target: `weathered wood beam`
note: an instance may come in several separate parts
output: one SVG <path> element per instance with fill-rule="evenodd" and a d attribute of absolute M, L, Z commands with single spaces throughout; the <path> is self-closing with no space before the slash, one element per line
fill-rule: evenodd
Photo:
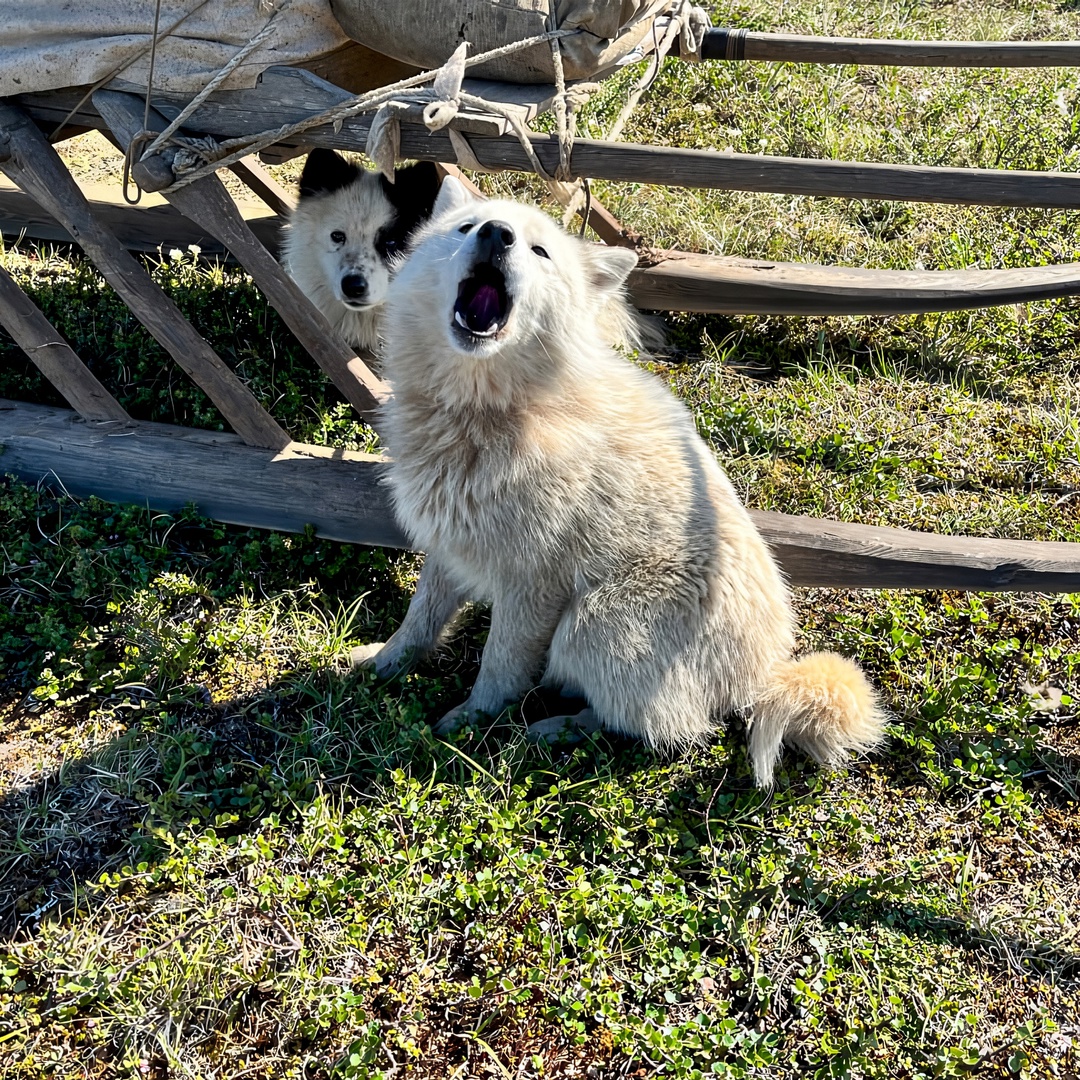
<path fill-rule="evenodd" d="M 1018 42 L 970 41 L 927 41 L 841 38 L 754 32 L 740 29 L 714 28 L 706 33 L 701 52 L 703 60 L 762 61 L 880 66 L 918 66 L 994 68 L 1033 67 L 1080 67 L 1080 41 Z"/>
<path fill-rule="evenodd" d="M 370 420 L 390 392 L 386 386 L 339 336 L 246 225 L 235 204 L 217 176 L 208 176 L 176 191 L 165 191 L 165 197 L 182 213 L 208 230 L 228 248 L 249 273 L 297 338 L 335 385 L 360 414 Z M 93 94 L 94 103 L 120 142 L 126 144 L 143 126 L 143 106 L 133 95 L 103 90 Z M 150 130 L 163 130 L 167 121 L 151 109 L 147 122 Z"/>
<path fill-rule="evenodd" d="M 373 456 L 293 443 L 279 453 L 246 446 L 235 436 L 146 423 L 105 426 L 81 422 L 65 410 L 0 400 L 0 434 L 4 470 L 30 483 L 54 473 L 72 494 L 145 505 L 173 513 L 192 502 L 209 517 L 238 525 L 296 531 L 313 524 L 318 535 L 337 541 L 403 547 L 408 542 L 394 522 L 386 490 L 379 482 L 384 462 Z M 1080 591 L 1080 544 L 1002 540 L 931 534 L 818 520 L 756 511 L 752 516 L 793 584 L 837 587 L 1066 592 Z"/>
<path fill-rule="evenodd" d="M 206 229 L 189 220 L 159 197 L 145 197 L 138 206 L 130 206 L 122 200 L 119 184 L 94 183 L 80 184 L 95 218 L 129 250 L 147 253 L 166 252 L 174 248 L 185 250 L 191 245 L 198 245 L 203 257 L 232 257 L 224 246 Z M 0 234 L 10 241 L 24 239 L 69 244 L 74 242 L 69 232 L 30 196 L 16 187 L 7 185 L 6 176 L 0 179 Z M 241 212 L 252 231 L 269 250 L 276 252 L 282 220 L 259 206 L 255 217 L 255 203 L 240 206 Z"/>
<path fill-rule="evenodd" d="M 843 162 L 743 154 L 577 139 L 570 164 L 575 175 L 608 180 L 676 186 L 826 196 L 970 204 L 1080 208 L 1080 175 L 1057 172 L 989 170 Z M 297 69 L 275 68 L 264 72 L 259 87 L 214 95 L 193 115 L 189 129 L 227 138 L 269 129 L 301 119 L 343 100 L 344 91 Z M 527 157 L 515 136 L 487 137 L 476 135 L 469 139 L 477 159 L 487 167 L 532 171 Z M 438 161 L 457 160 L 447 134 L 404 122 L 401 128 L 401 154 L 406 157 Z M 338 131 L 331 125 L 306 130 L 302 141 L 311 145 L 358 151 L 364 148 L 372 117 L 364 115 L 343 120 Z M 558 139 L 541 134 L 531 137 L 535 152 L 550 173 L 558 163 Z M 154 104 L 167 115 L 174 114 L 183 103 L 156 96 Z"/>
<path fill-rule="evenodd" d="M 131 418 L 18 285 L 4 267 L 0 264 L 0 323 L 55 388 L 84 420 L 105 421 L 127 421 Z"/>
<path fill-rule="evenodd" d="M 310 523 L 326 538 L 356 543 L 405 547 L 405 537 L 395 524 L 384 487 L 380 484 L 381 460 L 370 455 L 291 442 L 276 450 L 250 446 L 234 435 L 145 422 L 106 425 L 82 422 L 67 410 L 0 400 L 0 444 L 3 448 L 3 471 L 32 483 L 53 473 L 71 494 L 82 497 L 93 495 L 112 502 L 134 503 L 173 514 L 194 503 L 205 516 L 231 524 L 300 532 Z"/>
<path fill-rule="evenodd" d="M 82 192 L 55 151 L 25 112 L 0 102 L 0 131 L 9 135 L 12 154 L 0 168 L 65 227 L 144 326 L 190 376 L 205 391 L 228 422 L 245 441 L 255 445 L 279 448 L 291 441 L 285 431 L 262 406 L 251 392 L 185 319 L 180 311 L 111 233 L 96 220 Z"/>
<path fill-rule="evenodd" d="M 295 206 L 297 199 L 296 194 L 288 190 L 281 184 L 253 157 L 248 157 L 230 166 L 230 170 L 243 182 L 245 186 L 263 201 L 274 213 L 286 218 Z"/>
<path fill-rule="evenodd" d="M 913 271 L 870 269 L 766 261 L 668 251 L 653 252 L 651 265 L 633 270 L 627 283 L 634 305 L 647 310 L 727 314 L 835 315 L 891 315 L 967 309 L 1029 302 L 1080 294 L 1080 263 L 1025 268 L 953 271 Z"/>
<path fill-rule="evenodd" d="M 989 205 L 1080 209 L 1080 175 L 1047 171 L 989 170 L 847 162 L 754 155 L 577 139 L 570 164 L 575 175 L 616 181 L 726 190 L 741 190 L 818 196 Z M 187 129 L 222 137 L 232 137 L 275 128 L 303 119 L 346 98 L 344 91 L 300 69 L 272 68 L 263 73 L 258 87 L 212 95 L 192 117 Z M 486 137 L 475 134 L 470 143 L 477 158 L 484 166 L 530 172 L 532 167 L 515 136 Z M 301 138 L 306 145 L 363 151 L 372 117 L 365 115 L 343 120 L 338 131 L 331 125 L 309 129 Z M 455 161 L 456 156 L 446 132 L 429 132 L 421 125 L 402 123 L 401 155 L 422 160 Z M 44 120 L 63 116 L 62 108 L 72 95 L 53 93 L 19 98 Z M 558 162 L 558 145 L 555 137 L 539 134 L 532 137 L 533 148 L 546 169 L 553 172 Z M 153 104 L 168 117 L 176 114 L 185 102 L 156 94 Z M 80 123 L 101 123 L 91 113 L 73 118 Z"/>
<path fill-rule="evenodd" d="M 629 282 L 631 298 L 638 307 L 649 310 L 728 314 L 837 315 L 888 315 L 966 309 L 1027 302 L 1080 294 L 1080 264 L 994 270 L 940 271 L 900 271 L 786 263 L 669 251 L 654 252 L 651 264 L 634 270 Z M 215 237 L 170 206 L 131 206 L 119 201 L 118 187 L 94 188 L 98 197 L 90 204 L 96 216 L 107 222 L 118 240 L 130 250 L 147 251 L 198 243 L 211 257 L 225 250 Z M 0 232 L 16 238 L 23 229 L 33 238 L 70 240 L 68 234 L 25 193 L 0 189 Z M 265 247 L 276 252 L 279 221 L 270 216 L 247 221 Z"/>
<path fill-rule="evenodd" d="M 1080 176 L 1063 172 L 971 169 L 818 160 L 639 145 L 577 139 L 572 153 L 571 168 L 574 175 L 599 179 L 680 187 L 954 204 L 1080 208 Z M 532 171 L 524 151 L 515 138 L 505 136 L 498 139 L 474 137 L 470 142 L 476 157 L 485 167 Z M 430 160 L 450 159 L 454 155 L 447 136 L 402 124 L 401 155 Z M 303 137 L 313 145 L 344 149 L 363 147 L 368 123 L 355 118 L 343 122 L 340 133 L 330 128 L 311 128 Z M 531 144 L 545 168 L 553 173 L 558 161 L 558 143 L 552 136 L 534 135 Z"/>
<path fill-rule="evenodd" d="M 753 510 L 752 518 L 793 585 L 858 588 L 955 589 L 978 591 L 1074 592 L 1080 589 L 1080 543 L 1004 540 L 988 538 L 946 535 L 838 522 Z"/>

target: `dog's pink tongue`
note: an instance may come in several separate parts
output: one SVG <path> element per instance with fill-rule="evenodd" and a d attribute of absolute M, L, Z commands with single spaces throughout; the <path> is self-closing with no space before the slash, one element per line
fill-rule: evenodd
<path fill-rule="evenodd" d="M 466 318 L 470 328 L 476 331 L 487 331 L 497 320 L 500 313 L 500 304 L 498 290 L 492 285 L 485 284 L 480 286 L 468 305 L 466 313 Z"/>

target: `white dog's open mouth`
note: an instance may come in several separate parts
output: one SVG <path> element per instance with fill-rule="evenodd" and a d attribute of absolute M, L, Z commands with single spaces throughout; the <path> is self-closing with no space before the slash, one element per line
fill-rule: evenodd
<path fill-rule="evenodd" d="M 474 266 L 471 275 L 460 283 L 453 319 L 455 328 L 461 337 L 472 341 L 495 338 L 507 326 L 512 306 L 512 299 L 508 292 L 504 274 L 490 263 L 481 263 Z"/>

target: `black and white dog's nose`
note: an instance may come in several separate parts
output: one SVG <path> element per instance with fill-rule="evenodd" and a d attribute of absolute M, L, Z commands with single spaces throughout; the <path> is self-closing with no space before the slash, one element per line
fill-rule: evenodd
<path fill-rule="evenodd" d="M 368 290 L 368 282 L 363 275 L 356 273 L 344 276 L 341 280 L 341 291 L 345 298 L 351 300 L 362 300 L 366 297 Z"/>
<path fill-rule="evenodd" d="M 501 221 L 493 220 L 485 223 L 480 227 L 477 233 L 477 255 L 480 260 L 490 262 L 494 261 L 515 243 L 515 235 L 510 225 Z"/>

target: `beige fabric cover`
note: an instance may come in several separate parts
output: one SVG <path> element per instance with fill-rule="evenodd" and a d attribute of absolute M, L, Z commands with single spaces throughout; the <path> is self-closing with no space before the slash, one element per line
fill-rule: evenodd
<path fill-rule="evenodd" d="M 145 86 L 149 65 L 148 53 L 126 67 L 133 56 L 150 44 L 154 21 L 155 0 L 0 0 L 0 97 L 91 84 L 115 72 L 122 81 Z M 164 30 L 187 12 L 193 12 L 167 39 L 159 42 L 154 77 L 156 88 L 193 96 L 243 46 L 263 28 L 276 6 L 264 0 L 209 0 L 200 6 L 199 0 L 163 0 L 159 26 Z M 225 83 L 226 88 L 253 87 L 260 72 L 270 65 L 302 63 L 333 50 L 349 41 L 330 10 L 329 0 L 294 0 L 277 15 L 273 37 L 245 60 Z M 386 0 L 387 8 L 398 4 Z"/>
<path fill-rule="evenodd" d="M 330 0 L 335 16 L 350 37 L 379 52 L 424 69 L 439 67 L 463 41 L 469 41 L 471 55 L 544 33 L 551 27 L 549 19 L 553 7 L 556 27 L 566 29 L 582 28 L 585 33 L 561 40 L 565 75 L 568 80 L 586 79 L 611 66 L 636 47 L 651 28 L 653 17 L 670 7 L 670 0 Z M 520 83 L 552 83 L 554 75 L 550 46 L 546 43 L 469 69 L 469 75 Z"/>

